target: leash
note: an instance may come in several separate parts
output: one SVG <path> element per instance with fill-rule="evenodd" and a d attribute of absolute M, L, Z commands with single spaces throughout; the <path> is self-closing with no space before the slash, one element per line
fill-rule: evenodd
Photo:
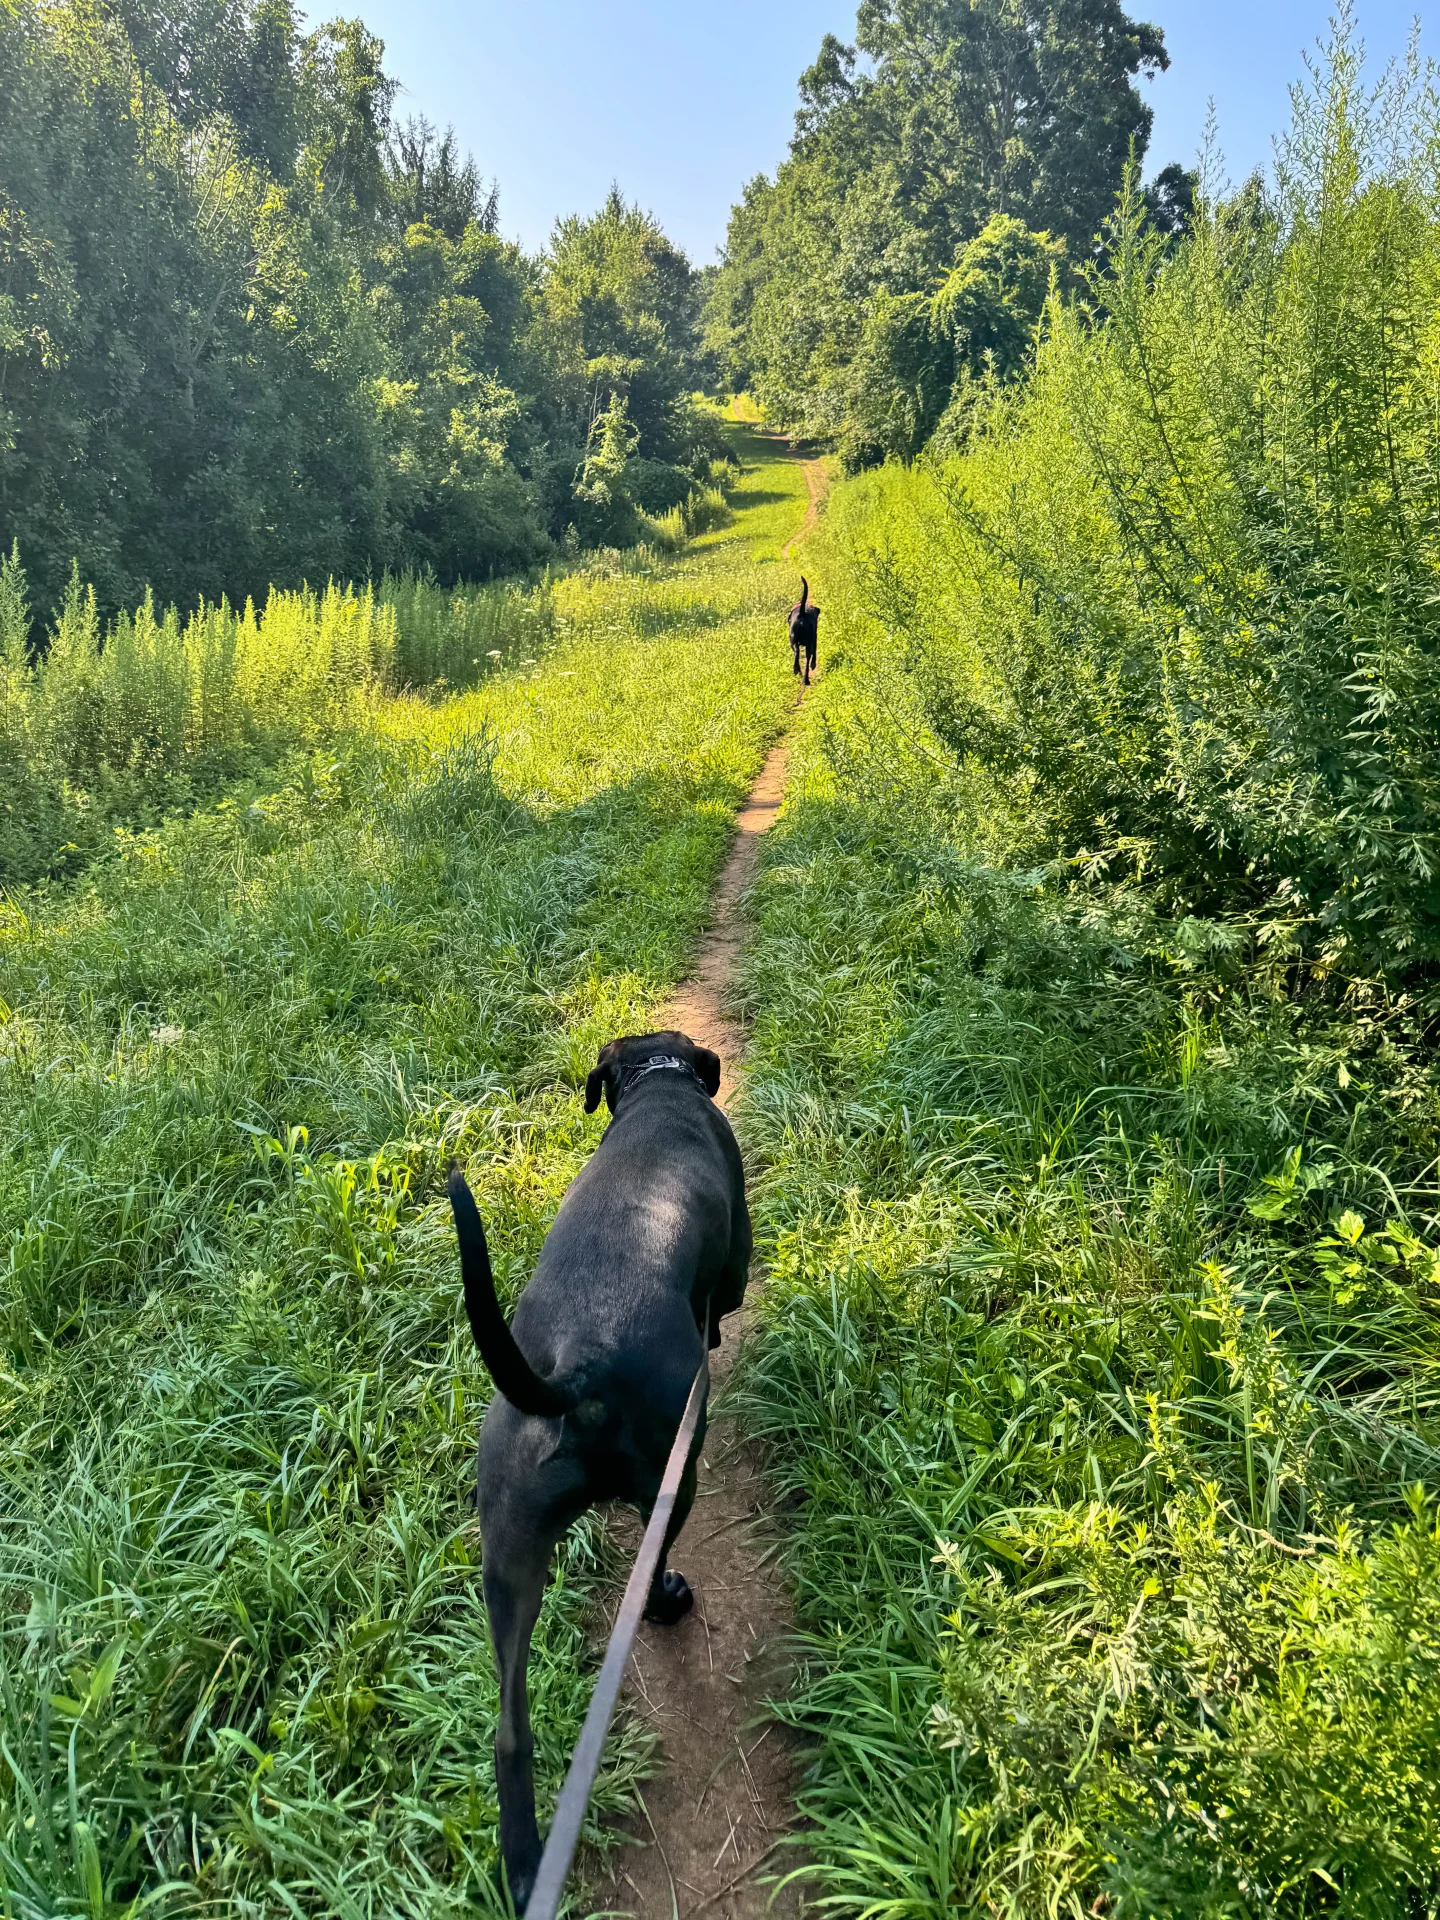
<path fill-rule="evenodd" d="M 708 1356 L 695 1377 L 638 1555 L 629 1578 L 581 1732 L 559 1797 L 524 1920 L 555 1920 L 582 1828 L 616 1703 L 708 1389 Z"/>

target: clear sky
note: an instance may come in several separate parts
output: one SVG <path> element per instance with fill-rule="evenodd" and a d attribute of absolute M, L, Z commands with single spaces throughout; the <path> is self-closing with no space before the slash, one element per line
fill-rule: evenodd
<path fill-rule="evenodd" d="M 359 14 L 387 42 L 387 68 L 405 87 L 397 109 L 453 125 L 487 177 L 500 182 L 502 228 L 533 250 L 543 244 L 557 216 L 595 208 L 612 180 L 656 215 L 698 266 L 710 261 L 724 237 L 728 211 L 746 180 L 782 159 L 792 126 L 796 82 L 828 29 L 847 39 L 855 23 L 852 0 L 505 0 L 348 0 L 340 11 Z M 1237 180 L 1270 157 L 1271 141 L 1288 114 L 1287 85 L 1300 74 L 1302 53 L 1325 28 L 1330 0 L 1131 0 L 1130 11 L 1163 27 L 1172 58 L 1171 70 L 1146 88 L 1157 114 L 1148 165 L 1193 161 L 1212 97 L 1229 174 Z M 1375 64 L 1403 48 L 1415 10 L 1413 0 L 1357 0 L 1358 20 Z M 311 0 L 311 19 L 327 18 L 330 10 Z"/>

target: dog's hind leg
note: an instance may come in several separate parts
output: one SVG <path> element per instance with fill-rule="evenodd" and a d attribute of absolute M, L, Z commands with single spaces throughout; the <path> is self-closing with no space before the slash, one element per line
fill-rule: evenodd
<path fill-rule="evenodd" d="M 555 1460 L 499 1489 L 482 1485 L 483 1584 L 499 1679 L 500 1714 L 494 1743 L 502 1857 L 517 1912 L 524 1912 L 543 1851 L 534 1810 L 533 1739 L 528 1709 L 527 1666 L 532 1635 L 539 1614 L 555 1544 L 586 1503 L 572 1464 Z"/>
<path fill-rule="evenodd" d="M 659 1624 L 674 1625 L 693 1607 L 693 1593 L 683 1575 L 667 1568 L 669 1553 L 688 1519 L 696 1495 L 698 1459 L 705 1432 L 705 1421 L 703 1415 L 680 1484 L 655 1573 L 648 1592 L 644 1615 L 647 1620 Z"/>

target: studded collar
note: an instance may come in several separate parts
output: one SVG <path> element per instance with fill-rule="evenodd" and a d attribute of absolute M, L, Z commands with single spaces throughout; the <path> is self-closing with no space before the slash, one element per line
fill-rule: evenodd
<path fill-rule="evenodd" d="M 675 1071 L 686 1075 L 701 1087 L 702 1092 L 706 1091 L 693 1066 L 677 1056 L 657 1054 L 628 1069 L 621 1078 L 615 1094 L 616 1109 L 626 1093 L 643 1078 L 660 1071 Z"/>

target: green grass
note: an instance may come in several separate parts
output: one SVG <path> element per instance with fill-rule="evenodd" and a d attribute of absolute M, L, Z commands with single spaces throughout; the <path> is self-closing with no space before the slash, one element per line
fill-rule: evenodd
<path fill-rule="evenodd" d="M 740 800 L 793 702 L 777 548 L 800 519 L 804 477 L 758 441 L 736 436 L 761 461 L 734 492 L 735 528 L 706 534 L 673 562 L 600 564 L 556 586 L 562 630 L 545 660 L 446 701 L 382 697 L 292 764 L 292 777 L 140 833 L 68 886 L 12 892 L 0 908 L 0 1865 L 5 1914 L 439 1915 L 494 1903 L 493 1692 L 471 1509 L 471 1450 L 489 1386 L 458 1318 L 457 1265 L 436 1177 L 455 1154 L 471 1169 L 505 1289 L 522 1284 L 562 1191 L 600 1134 L 577 1095 L 599 1042 L 638 1026 L 684 967 Z M 589 1693 L 589 1597 L 604 1538 L 593 1523 L 571 1536 L 532 1659 L 542 1806 L 557 1785 Z M 623 1724 L 602 1771 L 593 1832 L 628 1804 L 647 1749 Z"/>
<path fill-rule="evenodd" d="M 1434 1180 L 1440 1102 L 1432 1049 L 1415 1007 L 1371 982 L 1297 981 L 1292 956 L 1168 914 L 1155 895 L 1074 863 L 1034 864 L 1023 794 L 944 752 L 859 585 L 874 527 L 853 482 L 804 556 L 826 607 L 825 673 L 802 711 L 786 809 L 765 847 L 758 937 L 743 984 L 754 1033 L 745 1115 L 747 1146 L 767 1168 L 754 1194 L 758 1248 L 771 1276 L 740 1396 L 795 1515 L 788 1557 L 804 1632 L 801 1681 L 782 1711 L 817 1742 L 802 1799 L 812 1895 L 833 1912 L 888 1920 L 955 1915 L 1413 1915 L 1440 1912 L 1440 1274 Z"/>

